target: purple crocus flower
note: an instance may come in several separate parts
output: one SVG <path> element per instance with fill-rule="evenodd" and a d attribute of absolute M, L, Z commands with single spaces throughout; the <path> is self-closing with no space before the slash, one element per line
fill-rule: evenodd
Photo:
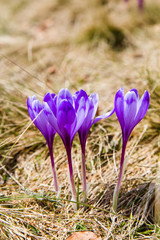
<path fill-rule="evenodd" d="M 84 97 L 86 104 L 86 111 L 84 116 L 84 120 L 78 132 L 81 145 L 82 161 L 82 175 L 83 193 L 83 199 L 85 203 L 87 199 L 87 191 L 86 176 L 85 157 L 85 150 L 86 142 L 89 130 L 90 130 L 91 126 L 97 122 L 102 119 L 107 118 L 113 114 L 114 113 L 114 109 L 107 113 L 103 115 L 99 116 L 95 118 L 98 106 L 98 95 L 97 93 L 93 93 L 88 97 L 85 91 L 82 90 L 78 91 L 73 95 L 75 103 L 75 105 L 77 105 L 78 107 L 79 101 L 83 96 Z"/>
<path fill-rule="evenodd" d="M 58 185 L 56 172 L 54 160 L 53 155 L 53 143 L 56 132 L 52 126 L 49 123 L 44 112 L 44 104 L 42 104 L 37 100 L 36 96 L 31 96 L 33 97 L 28 97 L 27 101 L 28 111 L 29 115 L 31 119 L 34 123 L 35 125 L 40 131 L 43 135 L 47 143 L 49 150 L 51 161 L 52 168 L 53 172 L 54 181 L 55 189 L 56 193 L 58 193 Z"/>
<path fill-rule="evenodd" d="M 76 202 L 77 200 L 77 196 L 75 187 L 74 183 L 73 170 L 71 154 L 71 149 L 74 136 L 81 126 L 84 120 L 85 113 L 86 109 L 86 101 L 84 96 L 81 96 L 77 102 L 74 99 L 72 95 L 68 89 L 61 89 L 58 94 L 57 96 L 54 94 L 47 93 L 44 98 L 45 109 L 44 111 L 46 115 L 49 122 L 60 136 L 65 146 L 68 158 L 69 171 L 70 175 L 71 190 L 72 194 L 72 200 Z M 76 210 L 76 206 L 74 203 L 74 207 Z"/>
<path fill-rule="evenodd" d="M 138 6 L 140 10 L 142 10 L 144 6 L 144 0 L 138 0 Z"/>
<path fill-rule="evenodd" d="M 143 8 L 144 4 L 144 0 L 137 0 L 138 2 L 138 7 L 141 11 Z M 130 0 L 125 0 L 123 1 L 128 2 Z"/>
<path fill-rule="evenodd" d="M 148 92 L 146 90 L 140 100 L 139 98 L 138 91 L 135 89 L 131 89 L 124 97 L 124 92 L 123 88 L 120 88 L 116 94 L 115 99 L 115 112 L 119 121 L 121 127 L 122 133 L 122 139 L 123 141 L 121 159 L 119 176 L 117 185 L 114 192 L 113 201 L 113 208 L 115 212 L 117 209 L 118 198 L 121 182 L 125 168 L 125 153 L 127 142 L 132 131 L 137 124 L 142 120 L 145 115 L 147 111 L 149 106 L 150 96 Z"/>

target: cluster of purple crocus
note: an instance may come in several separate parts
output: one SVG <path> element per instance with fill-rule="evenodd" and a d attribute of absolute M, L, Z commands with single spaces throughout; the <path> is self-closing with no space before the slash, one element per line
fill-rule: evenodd
<path fill-rule="evenodd" d="M 130 90 L 124 97 L 123 88 L 120 88 L 116 94 L 114 106 L 112 110 L 95 118 L 98 106 L 98 93 L 92 93 L 89 97 L 84 90 L 77 91 L 72 95 L 68 89 L 61 89 L 57 95 L 53 93 L 47 93 L 44 97 L 42 105 L 36 97 L 37 96 L 29 97 L 27 100 L 28 111 L 31 118 L 35 125 L 42 133 L 47 143 L 50 155 L 54 179 L 55 190 L 58 195 L 59 190 L 53 154 L 53 143 L 56 132 L 60 136 L 64 144 L 68 158 L 69 174 L 72 197 L 72 201 L 76 203 L 77 201 L 77 195 L 74 180 L 73 167 L 71 153 L 72 144 L 76 133 L 78 133 L 81 145 L 82 161 L 82 174 L 83 196 L 84 203 L 87 199 L 86 169 L 85 162 L 85 149 L 88 133 L 92 125 L 98 122 L 99 120 L 108 118 L 115 112 L 121 126 L 123 142 L 119 176 L 117 186 L 116 186 L 113 198 L 113 210 L 116 211 L 117 209 L 118 197 L 125 164 L 125 152 L 128 139 L 133 129 L 142 119 L 145 115 L 148 109 L 150 97 L 148 92 L 146 90 L 140 100 L 137 89 Z M 74 204 L 74 208 L 76 209 L 77 204 Z"/>

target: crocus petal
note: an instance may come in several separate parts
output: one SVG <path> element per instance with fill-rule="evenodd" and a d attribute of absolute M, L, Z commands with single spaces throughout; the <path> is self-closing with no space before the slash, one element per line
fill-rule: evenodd
<path fill-rule="evenodd" d="M 71 103 L 66 100 L 62 100 L 60 104 L 58 109 L 57 120 L 60 127 L 62 127 L 67 124 L 72 124 L 74 121 L 76 117 L 75 110 L 72 105 Z"/>
<path fill-rule="evenodd" d="M 43 111 L 44 109 L 42 104 L 37 100 L 35 100 L 35 102 L 34 100 L 32 104 L 34 115 L 35 113 L 36 118 L 34 122 L 36 126 L 41 132 L 44 136 L 45 138 L 49 135 L 48 128 L 47 129 L 48 123 L 46 117 Z"/>
<path fill-rule="evenodd" d="M 31 109 L 32 111 L 32 105 L 33 101 L 37 100 L 36 96 L 31 96 L 33 97 L 28 97 L 27 101 L 27 105 L 28 109 Z"/>
<path fill-rule="evenodd" d="M 128 138 L 131 132 L 131 128 L 132 130 L 134 120 L 136 115 L 138 103 L 137 101 L 137 97 L 134 91 L 130 91 L 125 95 L 124 100 L 124 122 L 125 126 L 124 124 L 125 132 L 125 133 Z"/>
<path fill-rule="evenodd" d="M 56 94 L 52 93 L 51 95 L 51 93 L 47 93 L 44 97 L 43 102 L 47 102 L 47 103 L 55 117 L 56 117 L 57 111 L 56 104 L 57 98 Z"/>
<path fill-rule="evenodd" d="M 87 130 L 89 131 L 90 126 L 91 128 L 92 122 L 93 120 L 97 111 L 98 105 L 98 94 L 94 93 L 90 95 L 89 98 L 89 107 L 88 112 L 86 116 L 83 125 L 82 123 L 82 128 Z"/>
<path fill-rule="evenodd" d="M 112 110 L 106 113 L 95 118 L 92 124 L 92 125 L 98 122 L 99 120 L 108 118 L 109 117 L 114 113 L 115 109 L 112 109 Z"/>
<path fill-rule="evenodd" d="M 40 104 L 39 100 L 34 100 L 32 103 L 32 109 L 33 109 L 36 114 L 37 112 L 37 114 L 41 112 L 43 108 L 41 102 Z"/>
<path fill-rule="evenodd" d="M 81 143 L 84 142 L 86 142 L 87 137 L 89 130 L 92 125 L 92 123 L 96 113 L 98 105 L 98 94 L 93 93 L 93 94 L 90 95 L 88 101 L 89 99 L 88 103 L 89 107 L 87 107 L 88 109 L 86 116 L 84 119 L 84 121 L 82 125 L 81 126 L 78 131 Z"/>
<path fill-rule="evenodd" d="M 33 121 L 35 117 L 35 115 L 32 109 L 32 98 L 28 97 L 27 102 L 28 112 L 31 119 Z"/>
<path fill-rule="evenodd" d="M 90 104 L 91 108 L 89 108 L 88 113 L 90 116 L 92 120 L 93 120 L 95 116 L 97 111 L 99 98 L 97 93 L 92 93 L 89 97 Z M 92 106 L 93 108 L 91 111 Z"/>
<path fill-rule="evenodd" d="M 150 97 L 149 93 L 147 92 L 149 91 L 145 91 L 145 92 L 141 98 L 138 103 L 138 109 L 134 123 L 133 123 L 135 127 L 142 119 L 143 119 L 149 107 Z"/>
<path fill-rule="evenodd" d="M 86 99 L 83 97 L 81 97 L 80 101 L 79 99 L 79 104 L 76 115 L 77 117 L 77 121 L 76 126 L 74 132 L 74 136 L 76 133 L 79 129 L 83 123 L 84 121 L 86 109 Z"/>
<path fill-rule="evenodd" d="M 87 94 L 84 90 L 80 89 L 82 90 L 75 92 L 77 93 L 74 93 L 73 97 L 75 104 L 75 111 L 77 111 L 78 110 L 80 101 L 82 97 L 84 98 L 87 103 L 88 99 L 88 95 Z"/>
<path fill-rule="evenodd" d="M 52 127 L 53 127 L 58 134 L 61 135 L 61 131 L 58 126 L 56 117 L 55 116 L 51 110 L 47 102 L 42 103 L 44 104 L 44 112 L 47 118 L 47 119 Z"/>
<path fill-rule="evenodd" d="M 76 116 L 75 110 L 72 105 L 71 103 L 66 100 L 62 100 L 59 106 L 57 113 L 57 121 L 59 129 L 61 129 L 61 131 L 63 135 L 63 140 L 66 136 L 66 133 L 72 140 L 73 134 L 73 132 L 77 121 Z"/>
<path fill-rule="evenodd" d="M 56 132 L 53 128 L 49 123 L 47 120 L 46 115 L 44 113 L 44 105 L 39 102 L 39 100 L 37 100 L 36 96 L 34 96 L 32 97 L 27 99 L 28 112 L 31 118 L 35 125 L 41 132 L 45 138 L 47 142 L 48 145 L 52 145 L 53 143 L 54 136 Z"/>
<path fill-rule="evenodd" d="M 72 106 L 73 104 L 73 99 L 72 95 L 68 89 L 61 89 L 58 94 L 57 103 L 57 108 L 63 99 L 64 99 L 71 103 Z"/>
<path fill-rule="evenodd" d="M 132 91 L 135 92 L 137 99 L 138 102 L 139 100 L 139 95 L 137 89 L 134 88 L 129 91 L 132 92 Z"/>
<path fill-rule="evenodd" d="M 122 88 L 120 88 L 116 94 L 115 97 L 115 112 L 119 121 L 119 122 L 121 126 L 122 132 L 124 132 L 124 89 Z"/>
<path fill-rule="evenodd" d="M 31 106 L 28 110 L 30 116 L 35 125 L 42 133 L 43 134 L 44 130 L 43 132 L 43 127 L 41 126 L 43 123 L 41 124 L 39 121 L 40 116 L 43 110 L 43 108 L 39 101 L 37 99 L 33 101 L 32 100 Z"/>

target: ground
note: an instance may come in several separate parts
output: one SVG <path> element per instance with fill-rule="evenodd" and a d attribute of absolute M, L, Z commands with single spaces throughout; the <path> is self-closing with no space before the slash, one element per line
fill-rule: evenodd
<path fill-rule="evenodd" d="M 92 230 L 103 239 L 160 239 L 160 232 L 158 216 L 160 212 L 157 195 L 158 183 L 159 131 L 160 86 L 159 82 L 160 72 L 160 50 L 159 46 L 160 26 L 160 5 L 159 0 L 145 0 L 145 5 L 143 11 L 137 10 L 137 1 L 124 2 L 120 0 L 109 1 L 105 0 L 82 1 L 78 0 L 13 0 L 0 1 L 0 50 L 0 158 L 1 163 L 0 172 L 0 239 L 65 239 L 74 231 Z M 72 155 L 74 167 L 75 185 L 79 186 L 80 206 L 79 210 L 74 212 L 72 207 L 66 154 L 63 144 L 57 134 L 54 143 L 54 154 L 59 184 L 62 189 L 57 200 L 55 196 L 54 186 L 49 154 L 44 138 L 31 121 L 28 114 L 26 102 L 28 96 L 36 95 L 41 101 L 45 93 L 50 92 L 58 93 L 60 89 L 65 87 L 69 88 L 72 93 L 82 88 L 88 93 L 97 92 L 99 96 L 99 103 L 98 114 L 102 114 L 113 108 L 115 94 L 120 87 L 124 88 L 125 92 L 136 87 L 141 97 L 145 90 L 149 91 L 151 98 L 149 109 L 145 117 L 133 131 L 127 146 L 128 161 L 122 184 L 117 215 L 113 214 L 112 207 L 113 190 L 117 181 L 121 150 L 121 130 L 115 114 L 110 118 L 100 122 L 91 129 L 88 137 L 86 151 L 87 182 L 89 186 L 87 204 L 82 204 L 81 169 L 81 155 L 79 141 L 77 135 L 73 143 Z"/>

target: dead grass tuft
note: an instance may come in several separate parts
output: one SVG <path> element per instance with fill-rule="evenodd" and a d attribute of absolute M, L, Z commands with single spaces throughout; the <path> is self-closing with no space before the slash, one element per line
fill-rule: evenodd
<path fill-rule="evenodd" d="M 106 24 L 104 21 L 103 24 L 97 24 L 97 23 L 90 26 L 85 30 L 82 37 L 80 37 L 80 42 L 83 43 L 87 42 L 92 43 L 93 46 L 98 46 L 96 45 L 100 43 L 100 41 L 103 41 L 109 44 L 112 48 L 117 50 L 121 50 L 126 46 L 127 40 L 126 36 L 125 35 L 121 29 L 112 25 Z"/>

